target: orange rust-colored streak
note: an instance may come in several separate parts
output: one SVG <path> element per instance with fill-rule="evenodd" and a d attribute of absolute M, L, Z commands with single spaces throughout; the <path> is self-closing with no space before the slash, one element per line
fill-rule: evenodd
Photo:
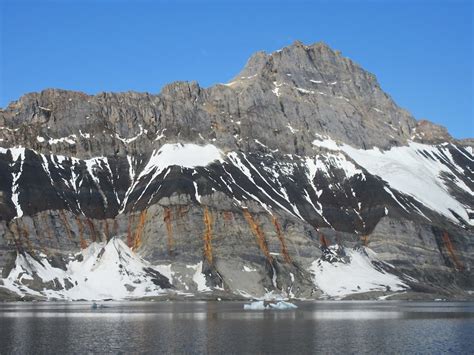
<path fill-rule="evenodd" d="M 209 264 L 212 264 L 213 262 L 212 246 L 211 242 L 212 238 L 212 217 L 207 207 L 205 207 L 204 210 L 204 222 L 205 226 L 204 237 L 204 254 Z"/>
<path fill-rule="evenodd" d="M 272 216 L 272 220 L 273 224 L 275 227 L 276 233 L 281 245 L 281 253 L 283 254 L 284 258 L 287 263 L 291 263 L 291 259 L 289 255 L 285 240 L 281 228 L 277 219 L 273 214 Z"/>
<path fill-rule="evenodd" d="M 360 237 L 360 239 L 362 242 L 364 246 L 368 246 L 369 241 L 369 237 L 368 235 L 364 235 Z"/>
<path fill-rule="evenodd" d="M 323 247 L 328 247 L 329 245 L 329 243 L 325 236 L 321 233 L 320 236 L 320 242 Z"/>
<path fill-rule="evenodd" d="M 76 217 L 76 222 L 78 226 L 79 235 L 80 239 L 80 245 L 81 249 L 83 249 L 87 248 L 88 245 L 86 239 L 85 241 L 83 233 L 84 231 L 84 226 L 79 216 Z"/>
<path fill-rule="evenodd" d="M 141 212 L 139 217 L 139 221 L 136 228 L 133 243 L 132 250 L 136 250 L 141 244 L 142 240 L 141 242 L 142 235 L 146 221 L 147 214 L 147 210 L 146 209 Z"/>
<path fill-rule="evenodd" d="M 173 248 L 174 244 L 172 228 L 171 221 L 171 209 L 169 208 L 165 208 L 164 211 L 164 215 L 163 219 L 166 225 L 167 233 L 167 238 L 168 254 L 171 255 Z"/>
<path fill-rule="evenodd" d="M 95 227 L 93 221 L 91 221 L 88 217 L 86 220 L 86 224 L 88 225 L 92 242 L 96 242 L 97 240 L 97 236 Z"/>
<path fill-rule="evenodd" d="M 462 270 L 464 268 L 462 264 L 457 257 L 456 253 L 455 252 L 454 247 L 452 243 L 448 233 L 444 231 L 443 236 L 443 242 L 451 257 L 451 258 L 455 265 L 458 270 Z"/>
<path fill-rule="evenodd" d="M 67 220 L 66 215 L 65 215 L 63 210 L 59 210 L 59 214 L 61 219 L 62 220 L 65 227 L 66 233 L 68 237 L 69 240 L 73 240 L 73 238 L 71 232 L 71 228 L 68 221 Z"/>
<path fill-rule="evenodd" d="M 243 209 L 243 214 L 245 218 L 256 238 L 259 246 L 261 250 L 264 254 L 268 261 L 271 262 L 274 260 L 269 252 L 267 243 L 263 232 L 250 213 L 247 209 Z"/>
<path fill-rule="evenodd" d="M 133 234 L 132 233 L 133 216 L 132 213 L 129 217 L 128 221 L 127 234 L 127 244 L 129 248 L 132 248 L 134 244 Z"/>

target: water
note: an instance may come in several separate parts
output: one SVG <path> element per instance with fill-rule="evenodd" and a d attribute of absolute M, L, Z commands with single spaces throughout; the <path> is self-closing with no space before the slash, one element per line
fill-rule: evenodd
<path fill-rule="evenodd" d="M 242 302 L 105 302 L 108 308 L 93 310 L 90 303 L 12 303 L 0 304 L 0 353 L 120 353 L 296 353 L 431 353 L 472 353 L 474 349 L 474 302 L 310 302 L 298 303 L 299 309 L 292 311 L 244 311 Z"/>

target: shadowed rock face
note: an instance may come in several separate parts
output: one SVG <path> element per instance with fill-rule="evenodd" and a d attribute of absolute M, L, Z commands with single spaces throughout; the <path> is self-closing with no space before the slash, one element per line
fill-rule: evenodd
<path fill-rule="evenodd" d="M 342 297 L 364 292 L 368 298 L 408 290 L 446 297 L 468 297 L 472 287 L 474 200 L 474 159 L 470 141 L 456 142 L 444 128 L 425 121 L 417 122 L 408 112 L 398 107 L 381 89 L 375 77 L 323 43 L 306 46 L 299 42 L 272 54 L 257 52 L 233 81 L 205 89 L 193 82 L 178 82 L 165 86 L 159 95 L 139 93 L 104 93 L 93 96 L 55 89 L 26 95 L 0 112 L 0 264 L 4 286 L 0 285 L 0 294 L 56 298 L 152 297 L 162 293 L 216 294 L 225 297 L 277 294 L 293 297 Z M 323 281 L 332 268 L 323 263 L 353 264 L 346 272 L 366 272 L 368 268 L 357 269 L 358 252 L 371 268 L 366 277 L 379 280 L 344 291 L 327 290 Z M 93 293 L 82 294 L 78 271 L 88 267 L 89 260 L 96 260 L 91 272 L 101 268 L 113 270 L 117 286 L 109 285 Z M 125 247 L 134 251 L 130 257 Z M 118 297 L 113 287 L 121 289 Z"/>

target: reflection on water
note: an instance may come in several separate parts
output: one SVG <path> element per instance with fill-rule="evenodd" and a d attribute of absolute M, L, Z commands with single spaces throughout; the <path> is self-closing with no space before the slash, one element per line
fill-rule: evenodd
<path fill-rule="evenodd" d="M 430 302 L 312 302 L 298 303 L 299 309 L 286 311 L 243 311 L 243 302 L 105 302 L 107 308 L 92 310 L 90 303 L 10 303 L 0 305 L 0 353 L 59 353 L 106 352 L 226 353 L 230 352 L 259 353 L 367 352 L 374 353 L 412 352 L 423 353 L 444 352 L 469 353 L 474 347 L 474 303 Z"/>

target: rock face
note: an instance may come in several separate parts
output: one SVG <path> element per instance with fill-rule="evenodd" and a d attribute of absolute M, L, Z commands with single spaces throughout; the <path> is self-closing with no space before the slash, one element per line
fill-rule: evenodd
<path fill-rule="evenodd" d="M 474 283 L 471 269 L 474 259 L 474 159 L 471 141 L 458 142 L 442 127 L 415 119 L 382 91 L 375 77 L 321 42 L 308 47 L 298 42 L 272 54 L 257 52 L 233 81 L 205 89 L 193 82 L 177 82 L 164 87 L 159 95 L 140 93 L 104 93 L 93 96 L 71 91 L 51 90 L 26 95 L 0 112 L 0 298 L 85 299 L 194 296 L 199 297 L 298 297 L 302 298 L 399 297 L 412 294 L 425 297 L 470 298 Z"/>

